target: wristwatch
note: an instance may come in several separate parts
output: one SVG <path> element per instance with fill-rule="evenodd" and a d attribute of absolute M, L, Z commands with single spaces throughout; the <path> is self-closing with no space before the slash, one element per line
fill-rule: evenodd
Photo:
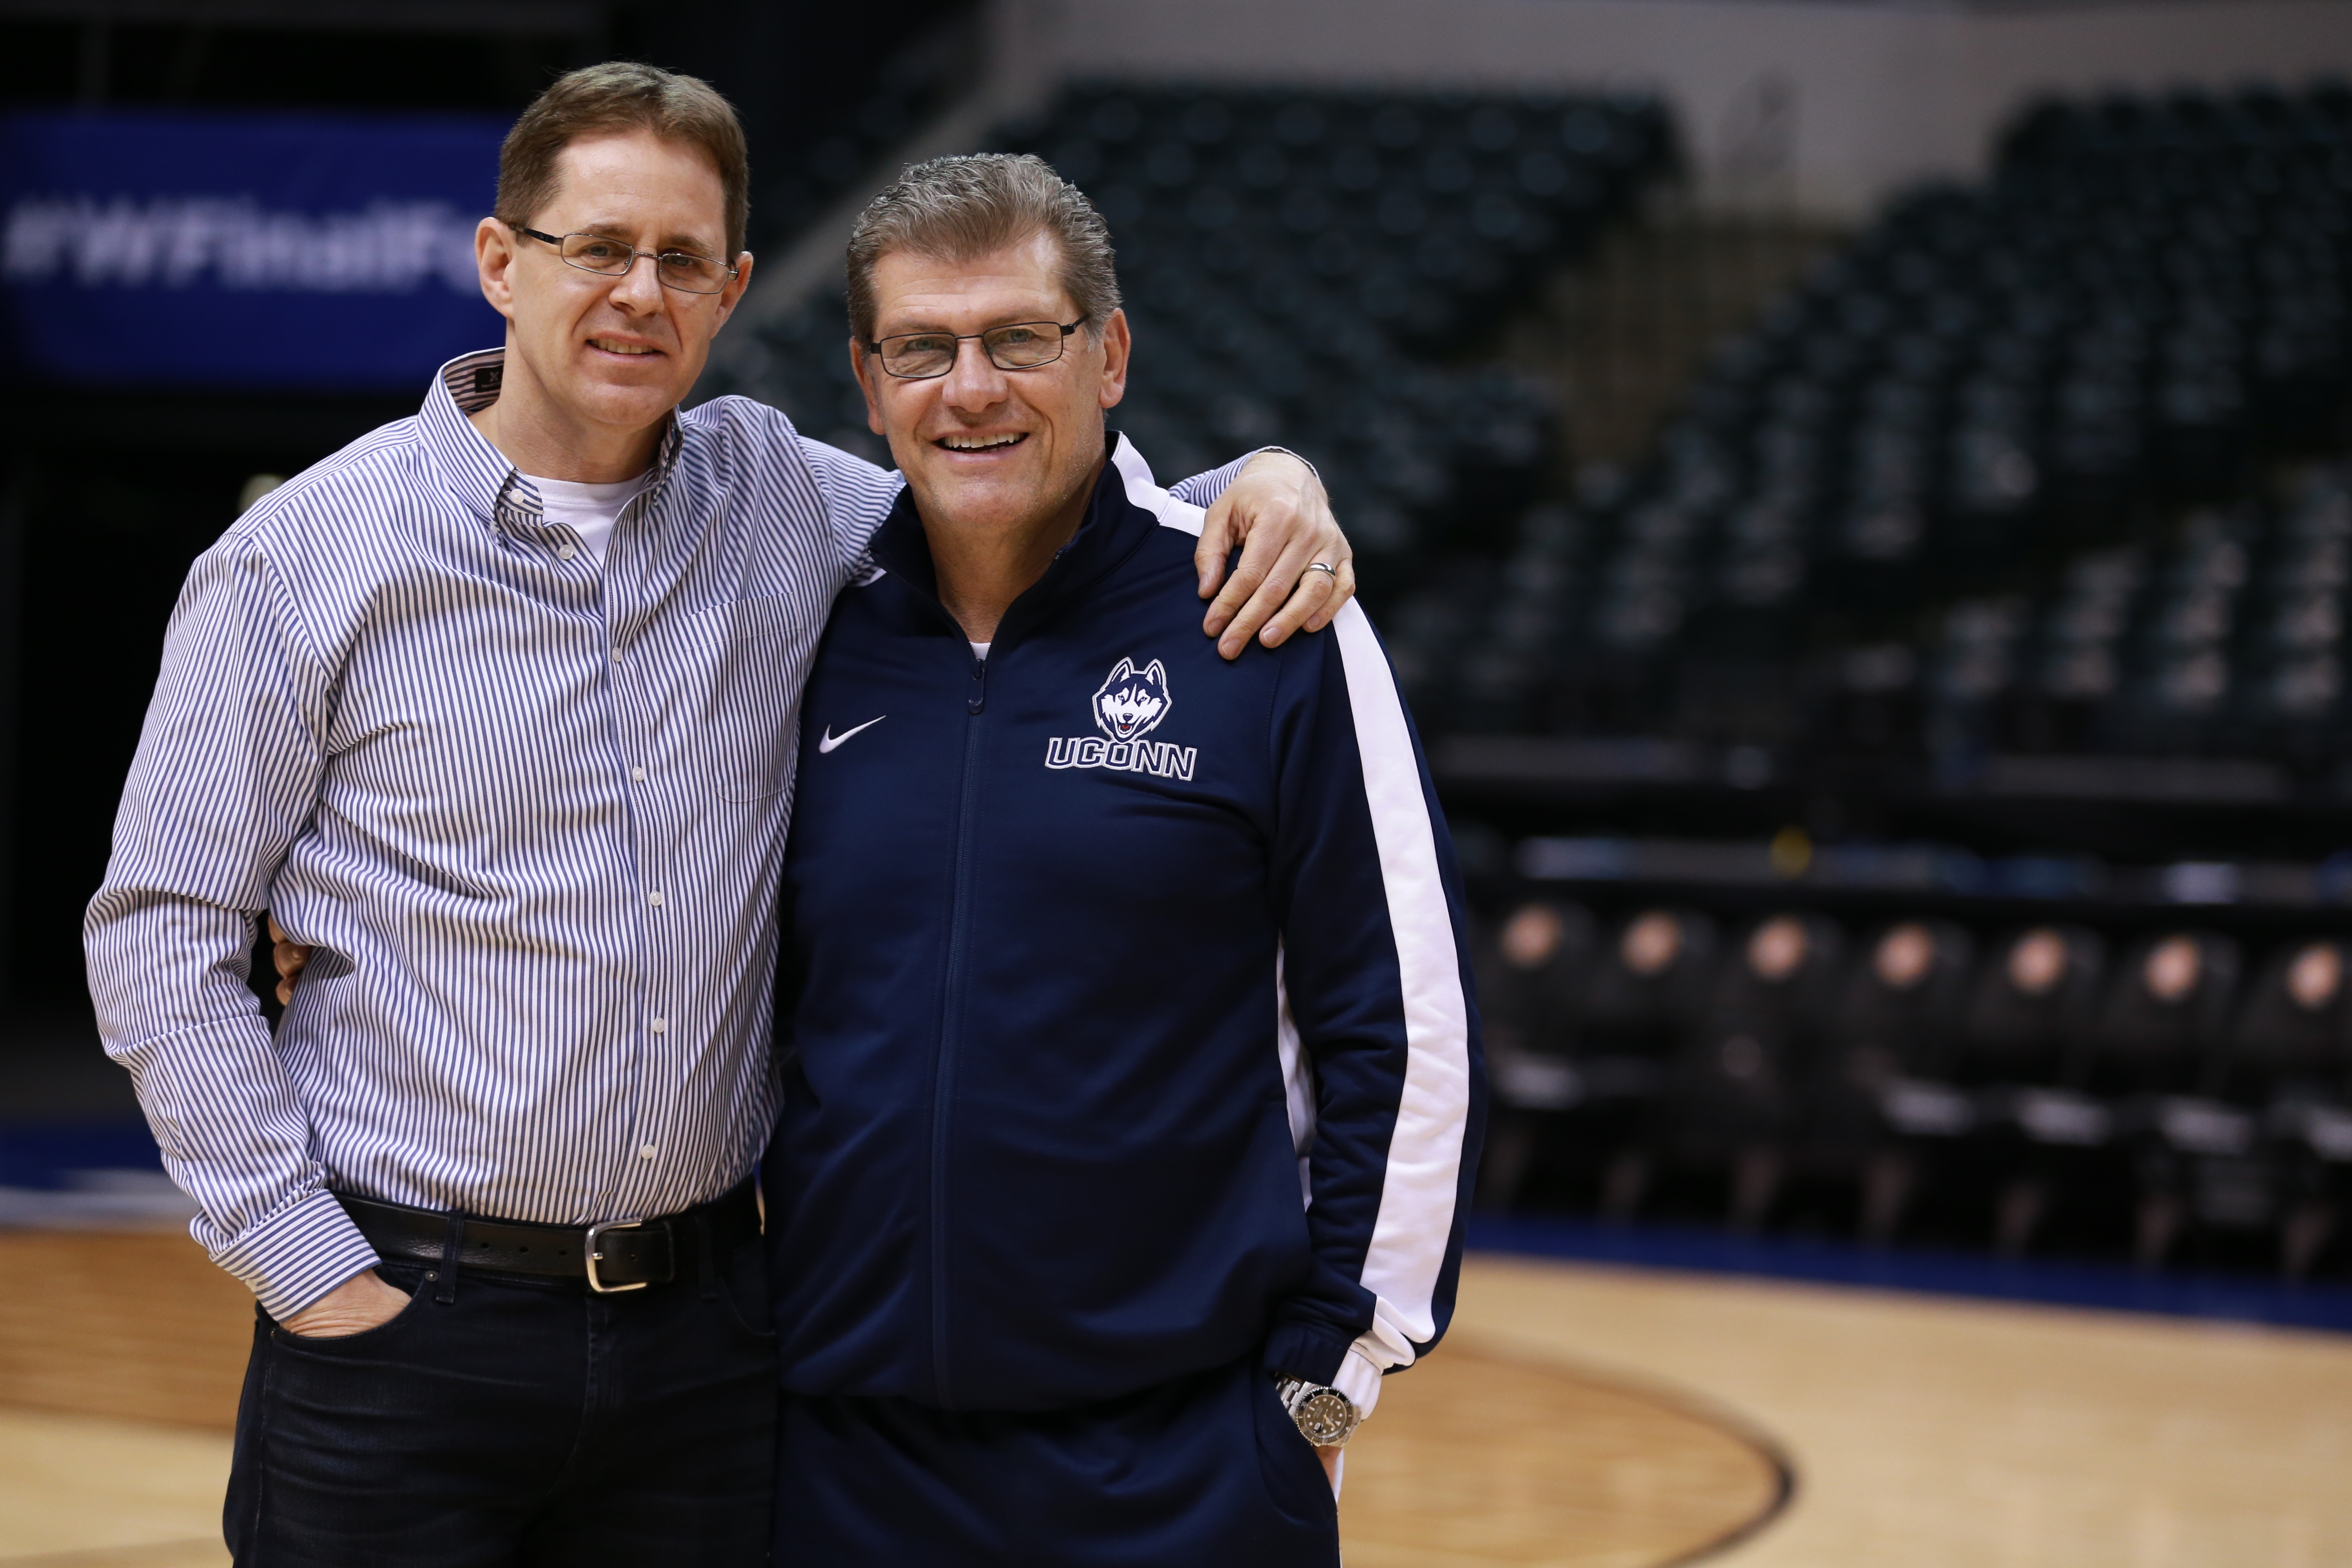
<path fill-rule="evenodd" d="M 1335 1388 L 1291 1376 L 1276 1375 L 1278 1397 L 1302 1436 L 1318 1447 L 1342 1447 L 1360 1425 L 1361 1415 L 1353 1401 Z"/>

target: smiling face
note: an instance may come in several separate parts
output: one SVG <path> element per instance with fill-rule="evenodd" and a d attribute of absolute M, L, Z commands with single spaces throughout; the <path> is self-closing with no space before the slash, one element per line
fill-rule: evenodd
<path fill-rule="evenodd" d="M 623 276 L 603 276 L 565 263 L 555 246 L 519 234 L 496 219 L 485 219 L 477 239 L 485 297 L 509 321 L 508 357 L 499 408 L 500 445 L 517 456 L 508 438 L 518 421 L 539 426 L 549 439 L 590 453 L 617 446 L 640 447 L 639 468 L 658 437 L 661 422 L 687 394 L 706 363 L 712 339 L 748 282 L 751 258 L 733 258 L 740 272 L 720 294 L 690 294 L 662 286 L 650 256 L 638 258 Z M 645 251 L 688 250 L 708 257 L 725 258 L 725 198 L 719 173 L 701 150 L 644 132 L 583 139 L 563 149 L 554 198 L 522 222 L 546 234 L 593 233 Z"/>
<path fill-rule="evenodd" d="M 993 365 L 976 339 L 960 343 L 954 367 L 944 376 L 914 381 L 892 377 L 861 343 L 851 343 L 852 361 L 866 395 L 871 428 L 886 437 L 928 527 L 1011 536 L 1054 518 L 1078 502 L 1105 459 L 1105 412 L 1123 396 L 1129 345 L 1125 314 L 1115 310 L 1107 321 L 1070 335 L 1058 360 L 1040 367 L 1006 371 Z M 961 263 L 916 252 L 893 251 L 877 258 L 872 271 L 877 339 L 911 332 L 939 332 L 961 337 L 1019 322 L 1070 322 L 1079 314 L 1057 278 L 1059 255 L 1052 238 L 1042 232 L 998 251 Z"/>

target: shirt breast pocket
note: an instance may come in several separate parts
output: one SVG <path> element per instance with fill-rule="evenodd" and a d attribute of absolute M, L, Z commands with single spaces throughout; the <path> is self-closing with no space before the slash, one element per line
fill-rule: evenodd
<path fill-rule="evenodd" d="M 687 726 L 686 750 L 695 760 L 695 772 L 720 800 L 750 804 L 774 798 L 791 786 L 792 739 L 797 723 L 799 699 L 822 620 L 795 595 L 779 595 L 736 600 L 697 615 L 693 633 L 702 657 L 694 663 L 707 674 L 702 689 L 678 690 L 668 721 Z"/>

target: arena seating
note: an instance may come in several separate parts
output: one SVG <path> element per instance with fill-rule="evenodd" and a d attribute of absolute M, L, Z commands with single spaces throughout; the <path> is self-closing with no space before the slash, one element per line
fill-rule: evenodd
<path fill-rule="evenodd" d="M 1451 727 L 1583 734 L 1615 721 L 1724 736 L 1725 716 L 1690 695 L 1692 667 L 1776 665 L 1792 700 L 1777 718 L 1743 705 L 1735 739 L 1845 751 L 2003 742 L 2137 752 L 2326 746 L 2340 716 L 2345 482 L 2332 471 L 2271 502 L 2272 466 L 2280 454 L 2329 449 L 2348 378 L 2345 247 L 2352 242 L 2352 90 L 2050 105 L 2022 120 L 1988 184 L 1908 195 L 1715 354 L 1641 473 L 1586 496 L 1569 523 L 1520 540 L 1507 616 L 1465 644 L 1420 704 Z M 1801 691 L 1801 664 L 1824 672 Z"/>
<path fill-rule="evenodd" d="M 1584 1064 L 1615 1057 L 1605 951 L 1560 1022 L 1498 1033 L 1498 1128 L 1514 1161 L 1489 1169 L 1488 1202 L 1590 1205 L 1612 1215 L 1694 1212 L 1689 1173 L 1705 1171 L 1713 1211 L 1740 1224 L 1847 1224 L 1865 1236 L 2116 1251 L 2141 1261 L 2264 1255 L 2290 1276 L 2346 1267 L 2336 1221 L 2352 1172 L 2352 1017 L 2332 906 L 2343 902 L 2341 813 L 2352 792 L 2342 640 L 2352 549 L 2347 246 L 2352 243 L 2352 90 L 2046 104 L 2018 122 L 1988 184 L 1910 194 L 1713 355 L 1643 468 L 1528 513 L 1496 575 L 1475 586 L 1433 581 L 1386 618 L 1395 642 L 1444 630 L 1403 657 L 1489 911 L 1539 895 L 1555 918 L 1742 932 L 1653 1008 L 1668 1071 L 1636 1115 L 1603 1115 Z M 1922 841 L 1823 845 L 1841 865 L 1763 865 L 1772 813 L 1835 825 L 1854 816 Z M 1832 954 L 1837 978 L 1807 994 L 1763 984 L 1759 946 Z M 1564 821 L 1621 836 L 1508 853 L 1510 838 Z M 1747 837 L 1699 868 L 1693 834 Z"/>
<path fill-rule="evenodd" d="M 760 163 L 752 214 L 762 245 L 787 241 L 846 197 L 910 136 L 940 111 L 966 82 L 966 61 L 958 46 L 969 42 L 953 26 L 919 37 L 871 67 L 871 81 L 854 110 L 823 131 L 807 148 L 772 165 Z"/>
<path fill-rule="evenodd" d="M 1924 1106 L 1916 1086 L 1944 1079 L 1954 1063 L 1977 943 L 1969 930 L 1949 920 L 1908 918 L 1884 924 L 1852 962 L 1835 1012 L 1826 1020 L 1807 1074 L 1801 1141 L 1814 1172 L 1863 1181 L 1859 1228 L 1873 1240 L 1885 1240 L 1899 1224 L 1917 1175 L 1916 1160 L 1901 1148 L 1894 1132 L 1908 1120 L 1935 1129 L 1969 1121 L 1964 1101 L 1947 1094 Z"/>
<path fill-rule="evenodd" d="M 2289 478 L 2284 497 L 2189 512 L 2175 536 L 2156 545 L 2117 544 L 2082 552 L 2040 593 L 1963 601 L 1953 606 L 1928 657 L 1935 710 L 1953 744 L 2024 752 L 2105 749 L 2130 754 L 2244 754 L 2273 757 L 2308 771 L 2340 763 L 2343 739 L 2342 593 L 2352 541 L 2352 489 L 2341 467 L 2316 465 Z"/>
<path fill-rule="evenodd" d="M 2188 1231 L 2260 1233 L 2292 1273 L 2309 1269 L 2329 1236 L 2352 1159 L 2352 1026 L 2341 942 L 2310 934 L 2276 942 L 2242 984 L 2236 942 L 2209 931 L 2164 928 L 2125 942 L 2063 926 L 1982 932 L 1940 916 L 1875 922 L 1871 941 L 1849 944 L 1839 921 L 1790 910 L 1749 921 L 1740 940 L 1715 952 L 1712 917 L 1685 908 L 1628 910 L 1607 948 L 1528 941 L 1529 931 L 1591 932 L 1600 920 L 1584 907 L 1546 899 L 1513 910 L 1478 952 L 1498 1098 L 1498 1144 L 1513 1160 L 1487 1172 L 1487 1201 L 1508 1205 L 1549 1144 L 1593 1166 L 1603 1211 L 1633 1216 L 1660 1168 L 1706 1166 L 1723 1175 L 1722 1213 L 1746 1226 L 1767 1222 L 1785 1175 L 1852 1183 L 1853 1225 L 1877 1240 L 1896 1235 L 1915 1195 L 1940 1188 L 1976 1206 L 1983 1239 L 2023 1250 L 2058 1209 L 2111 1227 L 2144 1263 L 2159 1263 Z"/>

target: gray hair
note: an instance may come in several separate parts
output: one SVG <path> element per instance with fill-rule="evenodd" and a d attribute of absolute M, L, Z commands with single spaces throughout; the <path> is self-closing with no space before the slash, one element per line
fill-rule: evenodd
<path fill-rule="evenodd" d="M 984 153 L 940 157 L 910 167 L 870 202 L 858 219 L 847 247 L 847 301 L 852 330 L 859 343 L 872 342 L 877 312 L 872 280 L 873 268 L 884 254 L 900 250 L 959 262 L 991 254 L 1042 232 L 1054 238 L 1061 256 L 1059 283 L 1088 326 L 1097 331 L 1121 302 L 1108 226 L 1086 195 L 1034 154 Z"/>

